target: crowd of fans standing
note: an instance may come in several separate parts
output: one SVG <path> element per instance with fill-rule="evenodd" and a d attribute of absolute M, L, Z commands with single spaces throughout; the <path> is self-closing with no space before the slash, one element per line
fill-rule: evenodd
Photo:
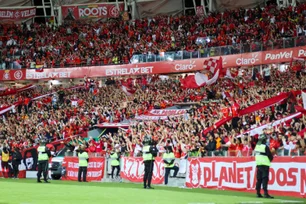
<path fill-rule="evenodd" d="M 242 155 L 251 155 L 255 145 L 257 136 L 251 136 L 243 133 L 247 130 L 269 123 L 289 115 L 295 112 L 294 105 L 302 106 L 302 100 L 300 96 L 244 116 L 228 122 L 222 126 L 207 132 L 207 128 L 212 126 L 218 121 L 227 116 L 238 116 L 239 110 L 268 99 L 281 93 L 304 89 L 306 82 L 305 78 L 291 71 L 281 72 L 272 68 L 269 82 L 260 73 L 254 77 L 246 72 L 243 77 L 234 79 L 222 78 L 214 85 L 197 89 L 185 89 L 180 86 L 180 77 L 176 76 L 165 79 L 158 76 L 145 76 L 127 79 L 124 83 L 136 89 L 135 94 L 128 96 L 121 88 L 121 81 L 117 79 L 109 79 L 105 84 L 95 83 L 94 79 L 86 79 L 84 87 L 77 89 L 65 89 L 60 86 L 52 90 L 54 94 L 40 100 L 26 102 L 26 98 L 49 92 L 47 88 L 39 86 L 32 90 L 23 92 L 20 96 L 6 96 L 1 99 L 2 104 L 18 100 L 22 101 L 21 105 L 0 117 L 0 143 L 1 149 L 5 146 L 10 148 L 17 147 L 23 149 L 37 145 L 38 140 L 43 138 L 50 141 L 67 140 L 71 139 L 68 145 L 71 151 L 77 150 L 79 144 L 86 144 L 89 152 L 102 154 L 118 147 L 123 154 L 137 156 L 141 154 L 142 140 L 145 135 L 151 135 L 161 153 L 164 146 L 173 145 L 177 157 L 194 156 L 229 155 L 233 156 Z M 286 122 L 276 127 L 270 127 L 263 131 L 269 136 L 269 144 L 274 153 L 281 155 L 286 154 L 304 155 L 305 149 L 305 138 L 306 119 L 304 116 Z M 196 102 L 187 113 L 179 117 L 171 117 L 167 120 L 149 121 L 138 121 L 132 119 L 139 115 L 146 114 L 153 109 L 162 109 L 173 106 L 176 102 Z M 98 141 L 91 138 L 86 142 L 82 137 L 72 137 L 84 134 L 95 125 L 105 122 L 121 122 L 125 120 L 133 120 L 132 125 L 127 129 L 121 129 L 116 133 L 110 133 L 103 135 Z M 243 137 L 237 137 L 240 133 Z"/>
<path fill-rule="evenodd" d="M 282 48 L 306 44 L 305 37 L 306 33 L 305 20 L 305 4 L 301 4 L 296 7 L 279 8 L 272 5 L 262 8 L 229 10 L 222 12 L 214 12 L 205 17 L 193 16 L 181 16 L 177 17 L 165 16 L 157 16 L 153 18 L 138 19 L 134 21 L 124 21 L 120 19 L 112 19 L 105 22 L 83 22 L 65 22 L 58 27 L 35 23 L 30 25 L 10 24 L 0 23 L 0 48 L 1 52 L 0 63 L 0 68 L 5 69 L 40 66 L 49 67 L 62 67 L 88 65 L 100 65 L 129 63 L 130 58 L 135 54 L 157 54 L 169 51 L 199 51 L 203 55 L 208 56 L 221 54 L 217 51 L 206 51 L 210 48 L 220 46 L 230 46 L 222 54 L 228 54 Z M 199 43 L 198 38 L 204 38 L 203 42 Z M 284 40 L 291 37 L 296 39 L 287 39 L 284 45 Z"/>

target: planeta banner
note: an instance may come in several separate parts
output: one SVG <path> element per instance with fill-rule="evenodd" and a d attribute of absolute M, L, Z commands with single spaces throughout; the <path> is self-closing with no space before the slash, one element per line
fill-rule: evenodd
<path fill-rule="evenodd" d="M 66 5 L 62 6 L 62 12 L 63 20 L 77 20 L 95 18 L 117 18 L 120 16 L 120 12 L 123 12 L 124 8 L 124 4 L 109 4 L 103 3 L 105 4 L 96 4 L 76 5 Z"/>
<path fill-rule="evenodd" d="M 254 192 L 256 183 L 256 165 L 253 157 L 232 157 L 220 158 L 217 157 L 213 158 L 188 158 L 188 169 L 186 179 L 186 186 L 194 188 L 209 188 L 226 189 L 250 192 Z M 291 157 L 275 157 L 270 168 L 269 183 L 269 190 L 271 194 L 287 196 L 305 197 L 306 185 L 306 178 L 305 157 L 295 157 L 294 159 Z"/>

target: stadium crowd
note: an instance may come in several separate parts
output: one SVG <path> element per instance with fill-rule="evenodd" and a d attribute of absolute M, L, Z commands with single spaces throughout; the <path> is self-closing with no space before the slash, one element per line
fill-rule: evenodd
<path fill-rule="evenodd" d="M 168 51 L 199 51 L 202 57 L 223 54 L 230 54 L 271 49 L 276 49 L 282 47 L 292 47 L 296 44 L 301 45 L 306 45 L 305 37 L 306 33 L 305 20 L 305 12 L 306 4 L 301 4 L 296 7 L 279 8 L 273 5 L 262 8 L 229 10 L 222 13 L 212 13 L 205 17 L 191 16 L 172 17 L 168 16 L 159 16 L 127 22 L 119 19 L 112 19 L 105 22 L 66 22 L 58 27 L 41 24 L 21 25 L 0 23 L 0 47 L 1 51 L 0 68 L 5 69 L 40 66 L 49 67 L 59 67 L 129 63 L 130 58 L 135 54 L 156 54 Z M 222 53 L 218 53 L 221 49 L 215 50 L 211 47 L 228 45 Z M 292 39 L 284 40 L 289 37 L 297 37 L 296 41 Z M 199 37 L 205 39 L 203 42 L 198 42 Z"/>
<path fill-rule="evenodd" d="M 124 81 L 117 79 L 108 79 L 103 85 L 96 82 L 92 79 L 85 79 L 84 87 L 76 89 L 52 88 L 53 94 L 40 100 L 33 101 L 25 99 L 50 92 L 46 87 L 38 86 L 31 90 L 23 92 L 20 96 L 5 96 L 1 98 L 1 103 L 13 102 L 20 99 L 21 105 L 3 115 L 0 119 L 0 147 L 18 147 L 22 149 L 37 145 L 39 139 L 43 138 L 51 141 L 66 140 L 72 139 L 66 145 L 71 151 L 75 151 L 81 143 L 86 145 L 89 152 L 102 154 L 118 147 L 123 154 L 137 156 L 141 155 L 142 140 L 145 135 L 150 135 L 155 141 L 160 152 L 162 152 L 165 145 L 173 145 L 177 157 L 194 156 L 229 155 L 234 156 L 238 154 L 245 155 L 250 155 L 256 143 L 257 136 L 251 136 L 243 133 L 247 130 L 275 121 L 296 112 L 295 105 L 303 106 L 301 96 L 291 97 L 283 102 L 228 122 L 220 127 L 205 131 L 223 118 L 230 116 L 237 117 L 240 110 L 262 101 L 266 100 L 281 93 L 304 89 L 306 85 L 306 78 L 289 71 L 280 72 L 276 69 L 270 69 L 270 78 L 264 77 L 259 73 L 247 71 L 244 75 L 234 79 L 222 78 L 214 85 L 197 89 L 185 89 L 180 86 L 180 76 L 163 79 L 158 76 L 143 76 L 135 79 L 129 78 Z M 305 154 L 305 139 L 306 117 L 302 117 L 287 121 L 276 127 L 268 127 L 264 132 L 269 136 L 269 143 L 271 150 L 278 155 L 289 154 Z M 196 102 L 187 113 L 178 117 L 170 117 L 166 120 L 150 121 L 141 121 L 133 120 L 137 116 L 144 114 L 153 109 L 162 109 L 173 106 L 175 102 Z M 97 141 L 91 138 L 87 141 L 81 137 L 72 137 L 85 133 L 95 125 L 105 122 L 121 122 L 125 120 L 132 120 L 131 126 L 127 129 L 119 129 L 118 133 L 108 133 L 103 135 Z M 122 83 L 135 90 L 134 94 L 127 95 L 122 89 Z M 244 136 L 237 137 L 240 133 Z"/>

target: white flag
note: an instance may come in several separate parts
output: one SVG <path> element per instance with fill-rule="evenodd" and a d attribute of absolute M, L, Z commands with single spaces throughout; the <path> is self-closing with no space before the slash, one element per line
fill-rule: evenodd
<path fill-rule="evenodd" d="M 302 96 L 303 104 L 304 109 L 306 109 L 306 94 L 303 90 L 302 92 Z"/>

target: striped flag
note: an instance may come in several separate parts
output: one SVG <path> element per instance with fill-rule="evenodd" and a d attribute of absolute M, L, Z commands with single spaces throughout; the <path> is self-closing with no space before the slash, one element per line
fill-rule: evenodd
<path fill-rule="evenodd" d="M 44 65 L 35 65 L 35 71 L 38 72 L 43 72 L 44 71 L 43 66 Z"/>

